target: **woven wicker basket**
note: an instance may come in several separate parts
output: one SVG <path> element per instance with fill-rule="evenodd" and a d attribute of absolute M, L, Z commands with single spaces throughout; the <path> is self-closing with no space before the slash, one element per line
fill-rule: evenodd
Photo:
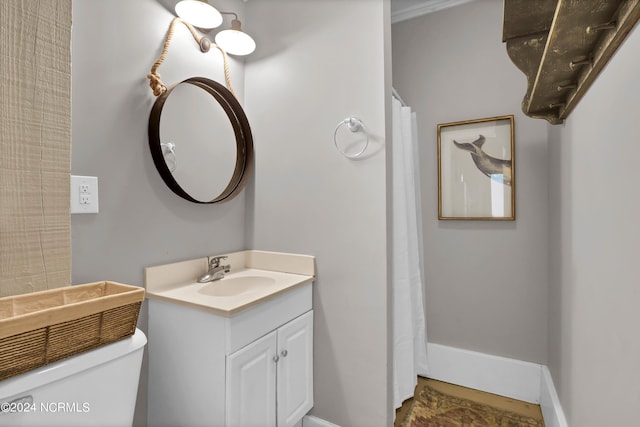
<path fill-rule="evenodd" d="M 8 297 L 0 298 L 0 381 L 67 357 L 131 336 L 135 332 L 139 311 L 145 292 L 143 288 L 106 281 L 66 287 Z"/>

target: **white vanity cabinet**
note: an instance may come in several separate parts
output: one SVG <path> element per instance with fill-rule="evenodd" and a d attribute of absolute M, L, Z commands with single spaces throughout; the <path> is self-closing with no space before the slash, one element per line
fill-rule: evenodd
<path fill-rule="evenodd" d="M 312 356 L 313 346 L 313 312 L 309 311 L 239 350 L 228 356 L 226 362 L 226 426 L 231 427 L 292 427 L 313 407 L 313 360 Z"/>
<path fill-rule="evenodd" d="M 148 386 L 148 426 L 153 427 L 170 426 L 263 427 L 295 426 L 313 405 L 313 332 L 312 281 L 307 281 L 273 297 L 229 315 L 222 315 L 205 308 L 149 297 L 148 354 L 149 371 Z"/>

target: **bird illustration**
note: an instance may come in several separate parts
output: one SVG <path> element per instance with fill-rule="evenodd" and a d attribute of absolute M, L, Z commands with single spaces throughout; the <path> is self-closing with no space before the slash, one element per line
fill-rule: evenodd
<path fill-rule="evenodd" d="M 481 148 L 486 141 L 484 135 L 479 135 L 478 139 L 470 143 L 460 143 L 454 140 L 453 141 L 456 147 L 470 153 L 472 159 L 479 171 L 480 171 L 489 178 L 507 185 L 511 186 L 512 180 L 512 169 L 511 160 L 499 159 L 489 155 Z"/>

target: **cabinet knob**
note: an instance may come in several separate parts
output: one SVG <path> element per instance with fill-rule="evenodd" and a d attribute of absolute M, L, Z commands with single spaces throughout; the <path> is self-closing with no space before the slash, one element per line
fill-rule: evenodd
<path fill-rule="evenodd" d="M 273 360 L 276 364 L 279 360 L 279 356 L 277 355 L 273 357 Z"/>
<path fill-rule="evenodd" d="M 285 349 L 286 350 L 282 350 L 281 355 L 282 357 L 286 357 L 288 355 L 288 351 Z"/>

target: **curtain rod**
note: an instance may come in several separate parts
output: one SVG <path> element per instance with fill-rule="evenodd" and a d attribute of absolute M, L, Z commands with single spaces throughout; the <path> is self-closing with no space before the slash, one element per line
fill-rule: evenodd
<path fill-rule="evenodd" d="M 402 105 L 406 107 L 407 105 L 399 94 L 395 87 L 392 87 L 392 95 L 401 102 Z"/>

